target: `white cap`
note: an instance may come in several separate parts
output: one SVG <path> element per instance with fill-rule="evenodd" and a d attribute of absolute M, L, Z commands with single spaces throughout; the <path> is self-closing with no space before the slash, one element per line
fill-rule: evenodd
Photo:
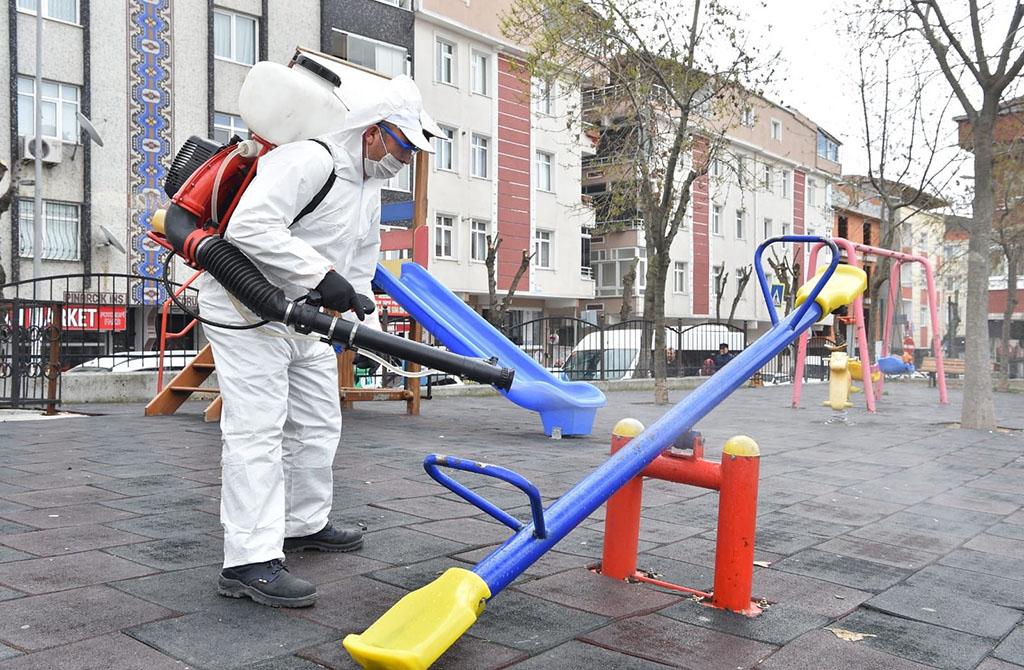
<path fill-rule="evenodd" d="M 393 90 L 392 99 L 399 102 L 383 120 L 401 129 L 408 140 L 419 149 L 428 153 L 435 152 L 428 136 L 441 135 L 441 130 L 437 125 L 422 108 L 422 99 L 419 91 L 414 82 L 407 75 L 398 75 L 389 82 L 389 88 Z"/>

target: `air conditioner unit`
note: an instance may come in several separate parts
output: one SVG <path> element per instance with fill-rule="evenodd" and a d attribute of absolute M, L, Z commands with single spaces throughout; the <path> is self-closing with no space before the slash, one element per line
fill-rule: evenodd
<path fill-rule="evenodd" d="M 44 164 L 51 165 L 55 165 L 61 163 L 63 154 L 61 142 L 57 140 L 48 138 L 42 138 L 41 142 L 42 150 L 40 158 Z M 35 137 L 24 136 L 20 138 L 21 142 L 21 158 L 26 161 L 33 161 L 35 158 Z"/>

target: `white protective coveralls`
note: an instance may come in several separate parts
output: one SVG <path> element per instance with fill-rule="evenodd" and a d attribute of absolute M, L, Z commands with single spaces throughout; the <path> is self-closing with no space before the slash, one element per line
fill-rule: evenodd
<path fill-rule="evenodd" d="M 283 558 L 283 538 L 315 534 L 327 524 L 333 498 L 332 466 L 341 431 L 336 355 L 332 347 L 313 336 L 303 336 L 277 322 L 251 330 L 231 330 L 207 326 L 205 332 L 212 345 L 223 404 L 221 423 L 223 441 L 221 519 L 224 532 L 224 568 Z M 331 268 L 349 281 L 357 293 L 373 298 L 371 283 L 380 250 L 380 179 L 364 179 L 361 136 L 365 129 L 397 112 L 410 111 L 419 116 L 423 104 L 415 85 L 405 77 L 382 83 L 378 100 L 350 110 L 343 129 L 318 138 L 330 147 L 330 153 L 313 141 L 299 141 L 280 146 L 258 159 L 257 173 L 232 215 L 224 237 L 247 255 L 271 282 L 293 300 L 315 288 Z M 240 304 L 213 277 L 203 275 L 198 302 L 203 318 L 234 325 L 257 322 L 259 318 Z M 319 207 L 292 225 L 296 216 L 322 188 L 333 168 L 337 180 Z M 380 328 L 376 312 L 360 325 Z"/>

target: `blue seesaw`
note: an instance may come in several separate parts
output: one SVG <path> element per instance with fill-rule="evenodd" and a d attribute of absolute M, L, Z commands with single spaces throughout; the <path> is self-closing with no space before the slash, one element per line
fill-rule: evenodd
<path fill-rule="evenodd" d="M 765 334 L 643 432 L 544 510 L 536 487 L 517 473 L 497 466 L 436 454 L 427 457 L 423 465 L 432 478 L 517 532 L 471 570 L 453 567 L 429 585 L 407 594 L 361 634 L 349 634 L 343 644 L 360 666 L 372 670 L 425 670 L 475 622 L 486 603 L 564 537 L 763 366 L 823 316 L 851 302 L 867 288 L 864 270 L 839 263 L 839 250 L 831 240 L 815 236 L 789 235 L 766 240 L 755 252 L 755 267 L 773 327 Z M 761 263 L 764 248 L 778 242 L 825 243 L 832 249 L 831 263 L 797 292 L 797 308 L 781 321 L 775 309 Z M 524 524 L 441 471 L 442 467 L 495 477 L 512 484 L 526 493 L 531 505 L 532 523 Z"/>

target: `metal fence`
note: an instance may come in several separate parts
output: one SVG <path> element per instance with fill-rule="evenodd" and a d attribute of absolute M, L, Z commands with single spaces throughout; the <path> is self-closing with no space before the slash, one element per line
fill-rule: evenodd
<path fill-rule="evenodd" d="M 91 275 L 62 275 L 23 281 L 0 286 L 0 406 L 20 407 L 50 405 L 60 400 L 60 376 L 67 371 L 119 371 L 156 370 L 159 360 L 159 340 L 147 335 L 160 330 L 145 322 L 146 315 L 130 297 L 145 277 L 123 274 L 95 274 Z M 168 349 L 185 350 L 168 358 L 169 368 L 185 366 L 195 352 L 195 334 L 168 341 Z M 169 315 L 171 330 L 181 330 L 192 318 L 174 309 Z M 196 292 L 188 289 L 183 297 L 186 304 L 196 305 Z M 149 340 L 149 347 L 137 344 Z"/>

